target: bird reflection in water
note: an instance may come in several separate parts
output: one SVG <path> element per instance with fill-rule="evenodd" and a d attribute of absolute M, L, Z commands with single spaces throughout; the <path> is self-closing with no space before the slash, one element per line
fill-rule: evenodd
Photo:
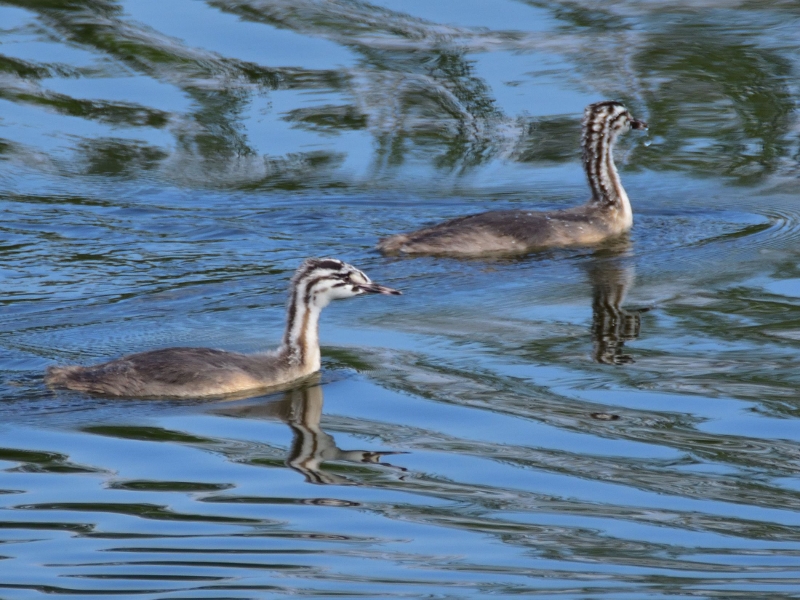
<path fill-rule="evenodd" d="M 405 472 L 405 468 L 381 462 L 382 457 L 394 454 L 402 454 L 406 452 L 387 451 L 343 450 L 337 446 L 333 436 L 321 429 L 320 424 L 323 407 L 323 393 L 318 376 L 312 376 L 304 385 L 286 392 L 282 398 L 261 403 L 227 406 L 214 410 L 215 413 L 234 417 L 276 419 L 286 422 L 293 431 L 294 436 L 285 464 L 303 475 L 308 483 L 319 484 L 358 485 L 358 481 L 322 469 L 323 463 L 333 461 L 354 463 L 375 464 Z"/>
<path fill-rule="evenodd" d="M 608 260 L 600 259 L 591 263 L 587 270 L 592 288 L 592 316 L 593 358 L 598 363 L 619 365 L 635 362 L 632 356 L 624 352 L 624 344 L 639 337 L 641 325 L 641 314 L 649 309 L 637 309 L 629 311 L 621 307 L 628 291 L 632 287 L 635 273 L 633 265 L 624 263 L 619 260 Z"/>

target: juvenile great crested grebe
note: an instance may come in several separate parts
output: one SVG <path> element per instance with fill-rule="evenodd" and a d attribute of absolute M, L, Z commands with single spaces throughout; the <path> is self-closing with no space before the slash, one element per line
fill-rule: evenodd
<path fill-rule="evenodd" d="M 47 384 L 81 391 L 127 397 L 178 397 L 222 395 L 281 385 L 310 374 L 320 369 L 320 353 L 317 322 L 321 311 L 331 300 L 369 293 L 400 295 L 399 291 L 373 283 L 362 271 L 337 259 L 327 258 L 309 258 L 298 268 L 291 281 L 285 333 L 281 344 L 275 351 L 252 354 L 243 354 L 207 348 L 169 348 L 128 355 L 112 361 L 88 367 L 77 366 L 49 367 L 45 379 Z"/>
<path fill-rule="evenodd" d="M 620 102 L 606 101 L 589 105 L 584 112 L 581 141 L 583 161 L 592 195 L 587 204 L 570 209 L 542 212 L 522 210 L 493 211 L 457 218 L 409 233 L 393 235 L 380 241 L 377 248 L 385 253 L 456 255 L 468 256 L 495 253 L 523 253 L 543 248 L 594 244 L 628 231 L 633 221 L 630 203 L 615 166 L 612 151 L 618 136 L 630 129 L 647 129 L 647 123 L 635 119 Z"/>

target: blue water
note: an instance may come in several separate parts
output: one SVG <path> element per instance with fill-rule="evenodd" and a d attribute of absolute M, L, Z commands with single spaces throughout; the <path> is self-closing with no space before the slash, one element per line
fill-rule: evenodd
<path fill-rule="evenodd" d="M 0 2 L 0 505 L 0 596 L 11 599 L 59 595 L 146 598 L 386 597 L 699 598 L 800 598 L 800 408 L 797 400 L 800 333 L 798 77 L 800 12 L 792 4 L 522 2 L 293 0 Z M 47 365 L 97 362 L 131 352 L 177 344 L 251 352 L 272 348 L 282 334 L 286 286 L 292 271 L 307 256 L 339 256 L 405 295 L 336 302 L 322 315 L 322 374 L 283 392 L 241 400 L 118 400 L 47 388 L 41 378 Z M 586 103 L 621 99 L 651 130 L 625 136 L 616 156 L 636 217 L 629 240 L 600 248 L 557 250 L 511 259 L 386 258 L 373 251 L 379 237 L 457 215 L 493 208 L 561 208 L 584 201 L 588 193 L 579 162 L 580 115 Z"/>

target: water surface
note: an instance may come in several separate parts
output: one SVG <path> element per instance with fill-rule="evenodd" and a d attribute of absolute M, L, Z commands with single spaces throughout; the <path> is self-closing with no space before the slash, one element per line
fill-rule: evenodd
<path fill-rule="evenodd" d="M 797 598 L 800 587 L 800 406 L 797 399 L 800 333 L 798 76 L 800 9 L 786 2 L 636 2 L 245 0 L 137 2 L 0 1 L 0 394 L 0 593 L 5 598 L 99 595 L 138 598 L 253 598 L 297 595 L 450 598 L 527 595 L 549 598 Z M 335 303 L 322 316 L 323 373 L 288 391 L 234 402 L 116 400 L 47 389 L 40 378 L 48 364 L 85 363 L 168 345 L 202 345 L 241 351 L 266 350 L 281 338 L 286 282 L 302 258 L 315 255 L 342 257 L 406 295 Z M 629 239 L 593 249 L 558 250 L 511 259 L 384 258 L 372 249 L 380 236 L 492 207 L 560 208 L 587 198 L 578 145 L 581 109 L 588 103 L 610 98 L 623 100 L 651 131 L 626 135 L 617 158 L 637 219 Z"/>

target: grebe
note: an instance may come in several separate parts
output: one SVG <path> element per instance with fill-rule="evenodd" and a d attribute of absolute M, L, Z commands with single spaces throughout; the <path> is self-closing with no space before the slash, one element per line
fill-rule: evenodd
<path fill-rule="evenodd" d="M 127 397 L 178 397 L 217 396 L 282 385 L 320 370 L 320 353 L 318 333 L 318 320 L 321 311 L 331 300 L 356 296 L 366 293 L 400 295 L 399 291 L 373 283 L 367 275 L 351 265 L 332 258 L 309 258 L 298 268 L 291 281 L 287 314 L 287 324 L 281 345 L 275 351 L 251 354 L 243 354 L 208 348 L 167 348 L 129 355 L 112 361 L 88 367 L 79 366 L 49 367 L 45 379 L 47 384 L 86 392 Z"/>
<path fill-rule="evenodd" d="M 634 119 L 621 102 L 605 101 L 589 105 L 585 110 L 582 123 L 582 158 L 592 195 L 587 204 L 570 209 L 542 212 L 522 210 L 493 211 L 457 218 L 409 233 L 393 235 L 380 241 L 377 248 L 384 253 L 426 254 L 471 256 L 494 253 L 501 254 L 524 253 L 543 248 L 595 244 L 628 231 L 633 223 L 630 202 L 621 182 L 613 160 L 613 148 L 619 135 L 631 129 L 647 129 L 647 123 Z"/>

